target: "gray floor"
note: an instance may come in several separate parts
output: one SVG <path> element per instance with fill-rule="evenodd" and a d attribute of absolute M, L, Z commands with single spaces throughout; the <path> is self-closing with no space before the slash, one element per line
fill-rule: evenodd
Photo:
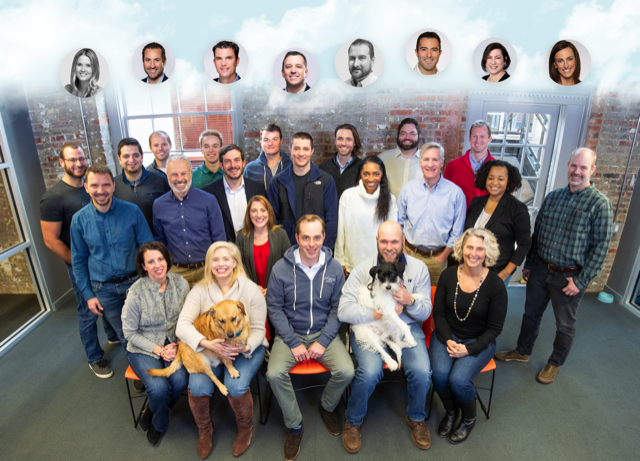
<path fill-rule="evenodd" d="M 428 422 L 433 438 L 432 448 L 426 453 L 413 446 L 404 417 L 407 392 L 403 385 L 390 383 L 378 386 L 370 401 L 370 408 L 362 428 L 363 446 L 359 455 L 350 455 L 343 449 L 340 438 L 329 435 L 320 420 L 316 406 L 321 390 L 313 389 L 297 394 L 305 420 L 305 432 L 298 460 L 360 459 L 373 460 L 403 459 L 474 460 L 614 460 L 639 459 L 640 442 L 637 436 L 640 408 L 637 390 L 640 380 L 640 320 L 620 306 L 599 303 L 593 295 L 587 295 L 580 308 L 577 335 L 572 353 L 553 384 L 544 386 L 534 380 L 550 353 L 555 329 L 551 309 L 546 313 L 536 348 L 529 363 L 498 363 L 491 420 L 480 417 L 468 441 L 456 447 L 434 435 L 435 425 L 444 412 L 438 399 L 434 398 L 434 414 Z M 115 377 L 105 380 L 97 379 L 89 369 L 79 340 L 75 308 L 68 305 L 51 316 L 0 359 L 0 460 L 154 460 L 199 459 L 196 452 L 197 433 L 186 398 L 182 398 L 173 411 L 169 431 L 158 447 L 151 447 L 140 429 L 133 429 L 123 375 L 127 365 L 123 349 L 109 346 L 106 353 L 115 370 Z M 257 399 L 253 443 L 242 460 L 281 460 L 285 434 L 281 413 L 274 397 L 270 419 L 266 426 L 259 426 Z M 215 424 L 214 451 L 209 459 L 232 459 L 231 450 L 236 431 L 234 415 L 225 399 L 218 397 L 212 403 Z M 504 332 L 498 339 L 498 349 L 512 348 L 518 335 L 524 300 L 524 288 L 510 288 L 510 306 Z M 489 376 L 479 376 L 476 382 L 489 380 Z"/>

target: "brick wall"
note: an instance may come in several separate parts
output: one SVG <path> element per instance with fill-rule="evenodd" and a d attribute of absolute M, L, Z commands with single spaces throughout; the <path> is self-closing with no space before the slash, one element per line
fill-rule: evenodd
<path fill-rule="evenodd" d="M 587 136 L 586 145 L 597 152 L 598 156 L 594 182 L 599 190 L 603 192 L 612 202 L 614 213 L 619 205 L 619 212 L 616 222 L 621 225 L 620 231 L 613 236 L 608 255 L 601 272 L 590 284 L 589 291 L 601 291 L 606 283 L 618 249 L 618 245 L 626 217 L 640 166 L 640 147 L 637 141 L 623 194 L 620 196 L 640 109 L 640 98 L 636 95 L 609 92 L 602 94 L 597 94 L 594 98 Z M 631 252 L 638 249 L 626 249 Z"/>

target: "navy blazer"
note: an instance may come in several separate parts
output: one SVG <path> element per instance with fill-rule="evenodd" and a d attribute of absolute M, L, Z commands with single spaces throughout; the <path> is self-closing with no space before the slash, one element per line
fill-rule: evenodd
<path fill-rule="evenodd" d="M 509 262 L 513 262 L 516 266 L 522 264 L 531 247 L 531 234 L 530 217 L 527 206 L 510 194 L 505 192 L 484 228 L 493 232 L 497 239 L 500 251 L 500 255 L 495 265 L 490 268 L 498 273 L 505 268 Z M 466 214 L 465 229 L 474 227 L 477 220 L 485 206 L 490 196 L 485 195 L 473 198 Z M 517 241 L 517 250 L 513 247 Z"/>
<path fill-rule="evenodd" d="M 236 239 L 236 235 L 224 186 L 223 178 L 221 178 L 203 187 L 202 190 L 215 196 L 221 209 L 226 237 L 227 241 L 235 243 Z M 263 195 L 266 199 L 267 195 L 266 190 L 263 183 L 254 181 L 244 178 L 244 187 L 247 203 L 254 195 Z"/>

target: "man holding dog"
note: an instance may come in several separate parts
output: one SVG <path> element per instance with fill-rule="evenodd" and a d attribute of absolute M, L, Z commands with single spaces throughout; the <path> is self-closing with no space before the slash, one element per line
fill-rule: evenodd
<path fill-rule="evenodd" d="M 340 264 L 333 258 L 330 250 L 322 245 L 325 239 L 325 225 L 323 220 L 315 215 L 304 215 L 298 220 L 295 233 L 298 244 L 291 247 L 274 266 L 270 277 L 266 299 L 269 317 L 277 333 L 268 364 L 267 377 L 282 410 L 285 424 L 290 431 L 286 439 L 284 449 L 286 461 L 292 461 L 298 455 L 304 430 L 302 417 L 290 379 L 289 372 L 297 363 L 309 359 L 313 359 L 330 369 L 331 378 L 327 384 L 318 405 L 326 428 L 333 435 L 340 435 L 339 418 L 335 411 L 343 393 L 354 377 L 353 363 L 344 345 L 337 334 L 340 324 L 337 315 L 339 301 L 344 281 L 344 273 Z"/>
<path fill-rule="evenodd" d="M 374 255 L 357 265 L 351 273 L 344 286 L 338 309 L 338 319 L 343 322 L 358 324 L 381 319 L 381 314 L 358 303 L 358 296 L 361 286 L 371 283 L 370 269 L 384 262 L 399 262 L 405 265 L 404 277 L 400 289 L 392 296 L 397 302 L 396 311 L 402 320 L 409 325 L 411 333 L 418 344 L 412 348 L 405 348 L 402 352 L 402 366 L 405 372 L 407 381 L 408 400 L 406 420 L 411 428 L 411 437 L 416 446 L 421 449 L 428 449 L 431 443 L 430 434 L 425 420 L 426 416 L 425 409 L 426 397 L 430 387 L 431 369 L 423 331 L 418 323 L 427 319 L 432 311 L 430 275 L 426 265 L 418 259 L 403 253 L 405 238 L 399 224 L 393 221 L 388 221 L 380 225 L 377 236 L 378 254 Z M 346 419 L 342 439 L 346 452 L 357 453 L 361 447 L 361 425 L 366 414 L 368 401 L 376 385 L 383 376 L 383 360 L 379 354 L 362 347 L 351 332 L 350 342 L 358 364 L 352 386 L 352 391 L 345 414 Z"/>

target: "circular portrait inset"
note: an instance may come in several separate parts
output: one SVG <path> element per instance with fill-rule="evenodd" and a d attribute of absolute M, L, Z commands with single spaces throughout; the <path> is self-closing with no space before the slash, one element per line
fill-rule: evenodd
<path fill-rule="evenodd" d="M 554 45 L 549 51 L 546 56 L 545 62 L 548 62 L 548 67 L 549 77 L 556 83 L 563 86 L 572 86 L 577 84 L 586 78 L 589 73 L 591 66 L 591 61 L 589 52 L 582 44 L 574 40 L 561 40 Z"/>
<path fill-rule="evenodd" d="M 139 46 L 135 51 L 133 55 L 132 62 L 134 73 L 143 83 L 152 84 L 157 84 L 166 82 L 174 71 L 175 65 L 175 58 L 173 53 L 170 48 L 165 45 L 158 42 L 149 42 Z"/>
<path fill-rule="evenodd" d="M 341 80 L 347 84 L 354 87 L 365 87 L 370 85 L 376 81 L 383 71 L 383 58 L 380 49 L 371 42 L 364 39 L 359 38 L 347 42 L 341 46 L 336 55 L 335 62 L 336 70 Z"/>
<path fill-rule="evenodd" d="M 442 32 L 432 29 L 423 29 L 414 33 L 409 39 L 405 48 L 405 54 L 407 61 L 414 71 L 422 75 L 434 75 L 444 70 L 450 63 L 452 56 L 452 47 L 448 38 Z"/>
<path fill-rule="evenodd" d="M 273 66 L 273 73 L 276 84 L 286 92 L 291 93 L 302 93 L 310 90 L 317 80 L 319 71 L 318 64 L 314 56 L 308 51 L 301 48 L 292 48 L 284 51 L 277 56 Z"/>
<path fill-rule="evenodd" d="M 474 51 L 472 61 L 475 72 L 484 80 L 490 82 L 502 82 L 510 78 L 515 71 L 517 64 L 517 56 L 514 48 L 508 41 L 498 38 L 490 38 L 480 43 Z"/>
<path fill-rule="evenodd" d="M 92 97 L 103 89 L 108 82 L 109 74 L 108 64 L 102 55 L 89 48 L 82 48 L 66 55 L 61 64 L 59 73 L 61 81 L 65 89 L 72 95 L 84 98 Z"/>
<path fill-rule="evenodd" d="M 248 65 L 248 56 L 245 49 L 239 44 L 235 42 L 226 40 L 222 40 L 215 43 L 206 50 L 204 58 L 204 68 L 208 76 L 216 82 L 223 84 L 229 84 L 241 80 L 241 75 L 244 75 Z"/>

